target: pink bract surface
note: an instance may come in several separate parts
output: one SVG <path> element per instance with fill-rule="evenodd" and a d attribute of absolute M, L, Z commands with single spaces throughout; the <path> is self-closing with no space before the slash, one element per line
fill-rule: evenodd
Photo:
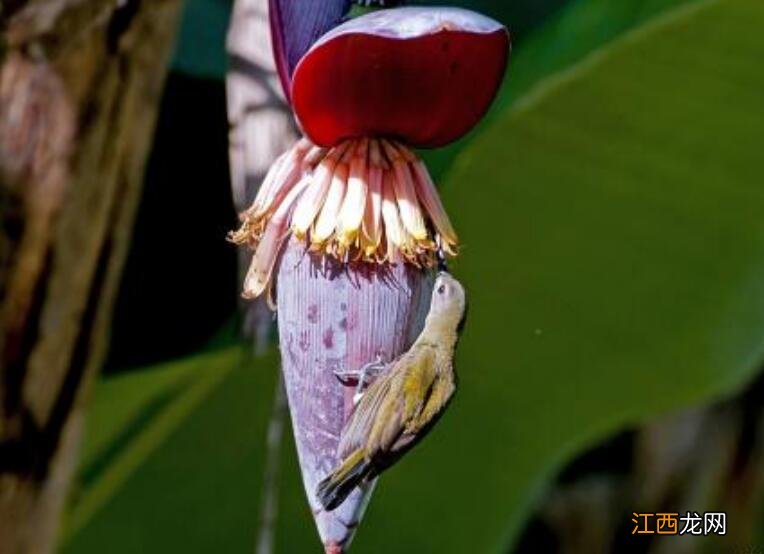
<path fill-rule="evenodd" d="M 314 142 L 323 146 L 335 145 L 348 137 L 389 137 L 416 147 L 438 147 L 458 139 L 477 124 L 491 104 L 504 76 L 509 50 L 509 35 L 505 27 L 490 18 L 460 8 L 425 8 L 405 7 L 378 11 L 353 19 L 329 32 L 316 42 L 300 61 L 293 76 L 292 91 L 293 107 L 306 135 Z"/>
<path fill-rule="evenodd" d="M 296 446 L 306 495 L 322 542 L 328 552 L 340 553 L 346 551 L 359 524 L 373 488 L 373 482 L 355 490 L 335 511 L 324 511 L 315 495 L 317 484 L 341 463 L 336 451 L 342 431 L 353 409 L 354 386 L 340 381 L 334 372 L 357 369 L 374 361 L 390 362 L 409 348 L 421 330 L 428 310 L 432 288 L 432 274 L 407 264 L 342 264 L 334 260 L 307 252 L 304 244 L 293 237 L 286 246 L 279 264 L 276 286 L 278 328 L 283 371 Z"/>

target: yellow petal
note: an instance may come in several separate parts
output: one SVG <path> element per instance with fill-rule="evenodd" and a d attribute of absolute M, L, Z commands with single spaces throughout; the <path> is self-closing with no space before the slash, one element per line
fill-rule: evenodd
<path fill-rule="evenodd" d="M 303 239 L 306 235 L 323 205 L 330 187 L 337 162 L 337 158 L 327 157 L 320 162 L 311 179 L 311 183 L 302 196 L 295 209 L 292 219 L 292 231 L 298 238 Z"/>
<path fill-rule="evenodd" d="M 350 141 L 346 141 L 328 151 L 313 174 L 313 182 L 302 196 L 292 218 L 292 232 L 299 238 L 304 238 L 310 228 L 314 224 L 325 201 L 330 188 L 335 170 L 338 163 L 346 154 L 350 145 Z"/>
<path fill-rule="evenodd" d="M 378 142 L 373 140 L 370 151 L 369 187 L 363 223 L 362 244 L 364 253 L 368 258 L 376 249 L 380 243 L 382 232 L 382 216 L 381 212 L 384 171 L 382 165 Z"/>
<path fill-rule="evenodd" d="M 347 183 L 349 172 L 349 168 L 344 159 L 336 166 L 326 198 L 322 207 L 311 235 L 311 243 L 318 245 L 323 244 L 334 233 L 337 222 L 337 217 L 346 193 Z"/>
<path fill-rule="evenodd" d="M 387 141 L 383 141 L 385 151 L 391 163 L 395 176 L 394 187 L 402 222 L 406 230 L 417 240 L 427 240 L 428 234 L 416 194 L 412 176 L 409 169 L 409 164 L 394 145 Z"/>
<path fill-rule="evenodd" d="M 370 144 L 369 157 L 369 190 L 360 240 L 361 250 L 366 261 L 385 261 L 384 249 L 380 248 L 383 239 L 382 208 L 382 202 L 384 178 L 384 171 L 390 167 L 382 152 L 380 142 L 373 139 Z"/>
<path fill-rule="evenodd" d="M 368 191 L 368 153 L 369 143 L 368 139 L 361 139 L 358 143 L 350 163 L 348 185 L 345 197 L 338 216 L 337 233 L 337 240 L 341 248 L 348 248 L 354 241 L 358 234 L 363 219 Z"/>
<path fill-rule="evenodd" d="M 391 171 L 385 171 L 383 179 L 383 188 L 381 212 L 384 223 L 384 229 L 387 242 L 387 254 L 388 260 L 394 263 L 398 258 L 399 251 L 404 239 L 403 235 L 404 231 L 400 218 L 398 207 L 394 194 L 394 186 L 393 182 L 395 178 Z"/>

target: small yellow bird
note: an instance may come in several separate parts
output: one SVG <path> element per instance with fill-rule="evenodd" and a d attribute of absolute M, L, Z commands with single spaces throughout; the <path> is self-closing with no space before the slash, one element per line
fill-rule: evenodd
<path fill-rule="evenodd" d="M 435 281 L 430 308 L 422 332 L 409 350 L 394 361 L 391 370 L 373 382 L 359 398 L 355 409 L 343 432 L 338 449 L 341 465 L 318 485 L 317 497 L 325 509 L 332 510 L 340 505 L 355 487 L 374 478 L 397 461 L 426 435 L 445 410 L 456 389 L 456 377 L 453 365 L 453 356 L 466 313 L 466 298 L 463 286 L 447 272 L 440 272 Z M 358 382 L 362 383 L 365 372 L 363 368 Z"/>

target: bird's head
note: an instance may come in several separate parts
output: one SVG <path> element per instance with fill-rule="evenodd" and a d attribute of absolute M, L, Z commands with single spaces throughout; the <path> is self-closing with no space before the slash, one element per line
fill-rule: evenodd
<path fill-rule="evenodd" d="M 438 273 L 434 284 L 430 312 L 431 317 L 441 318 L 451 321 L 460 322 L 464 314 L 466 307 L 466 295 L 463 286 L 450 274 L 444 271 Z"/>

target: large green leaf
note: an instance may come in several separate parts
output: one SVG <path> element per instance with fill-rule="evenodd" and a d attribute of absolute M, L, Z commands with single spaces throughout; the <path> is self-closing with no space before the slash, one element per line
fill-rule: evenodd
<path fill-rule="evenodd" d="M 764 205 L 759 151 L 764 139 L 762 6 L 761 0 L 720 0 L 695 2 L 652 21 L 560 75 L 547 80 L 507 110 L 463 152 L 446 184 L 445 198 L 466 245 L 456 271 L 466 281 L 471 297 L 470 319 L 459 356 L 461 388 L 454 406 L 424 445 L 383 478 L 352 551 L 360 552 L 492 552 L 506 550 L 549 477 L 572 455 L 611 432 L 670 410 L 726 395 L 747 381 L 764 355 Z M 243 552 L 252 548 L 262 472 L 262 447 L 276 364 L 272 358 L 253 370 L 237 366 L 131 476 L 65 549 L 66 553 L 111 552 Z M 290 448 L 281 483 L 281 509 L 277 532 L 278 552 L 309 552 L 319 548 Z"/>
<path fill-rule="evenodd" d="M 277 368 L 274 356 L 252 363 L 251 357 L 243 348 L 229 348 L 155 371 L 188 371 L 191 383 L 154 418 L 121 450 L 95 485 L 83 493 L 82 505 L 75 505 L 72 519 L 77 526 L 64 543 L 63 552 L 77 554 L 92 552 L 128 553 L 143 552 L 246 552 L 252 549 L 263 469 L 262 450 Z M 129 394 L 132 383 L 122 378 L 112 384 L 112 392 L 123 391 Z M 78 524 L 85 517 L 87 524 L 82 530 Z M 89 508 L 96 501 L 100 510 Z"/>
<path fill-rule="evenodd" d="M 527 36 L 520 34 L 519 47 L 512 53 L 506 79 L 492 108 L 477 129 L 456 143 L 445 148 L 424 152 L 431 172 L 438 180 L 449 170 L 454 159 L 463 149 L 513 103 L 524 96 L 543 79 L 578 62 L 593 51 L 668 9 L 695 0 L 621 0 L 617 2 L 610 0 L 577 0 L 570 2 L 546 2 L 545 23 L 537 31 Z M 514 45 L 518 44 L 518 31 L 536 27 L 532 9 L 517 14 L 514 2 L 497 2 L 489 0 L 474 0 L 475 8 L 486 10 L 508 26 L 512 34 Z M 564 3 L 565 7 L 557 12 L 553 8 Z"/>
<path fill-rule="evenodd" d="M 223 79 L 227 68 L 227 56 L 225 48 L 227 31 L 232 5 L 232 0 L 187 0 L 181 20 L 174 57 L 172 61 L 172 68 L 177 71 L 206 78 Z"/>
<path fill-rule="evenodd" d="M 85 440 L 80 453 L 80 464 L 86 466 L 98 463 L 108 450 L 116 450 L 121 436 L 128 427 L 134 426 L 136 421 L 146 419 L 146 414 L 171 401 L 199 375 L 199 359 L 192 358 L 187 360 L 138 370 L 103 379 L 96 383 L 92 402 L 89 408 L 86 426 Z"/>
<path fill-rule="evenodd" d="M 457 401 L 432 440 L 383 481 L 358 540 L 359 552 L 383 552 L 392 536 L 411 551 L 494 552 L 515 535 L 546 476 L 556 471 L 564 460 L 606 434 L 664 412 L 727 394 L 750 377 L 764 355 L 764 200 L 761 146 L 764 142 L 764 35 L 764 4 L 758 0 L 720 0 L 686 5 L 634 32 L 544 85 L 519 102 L 461 155 L 446 185 L 446 200 L 466 244 L 457 269 L 471 292 L 471 315 L 460 356 L 462 383 Z"/>
<path fill-rule="evenodd" d="M 109 378 L 97 383 L 94 393 L 95 398 L 88 413 L 85 437 L 78 471 L 73 485 L 65 521 L 63 537 L 64 542 L 89 523 L 90 519 L 110 500 L 133 475 L 137 468 L 143 464 L 205 399 L 241 358 L 242 352 L 237 348 L 231 348 Z"/>

